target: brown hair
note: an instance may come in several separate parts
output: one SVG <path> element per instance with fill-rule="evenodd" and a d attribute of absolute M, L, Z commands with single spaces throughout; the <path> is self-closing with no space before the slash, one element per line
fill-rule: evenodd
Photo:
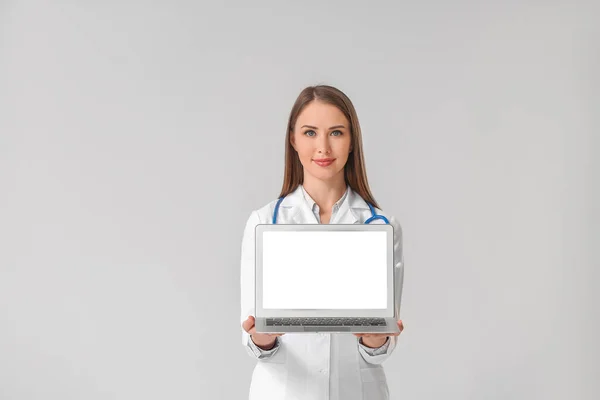
<path fill-rule="evenodd" d="M 351 136 L 351 151 L 344 169 L 345 182 L 366 201 L 375 207 L 379 208 L 369 188 L 362 148 L 362 138 L 360 126 L 355 108 L 349 98 L 339 89 L 326 85 L 308 86 L 300 93 L 293 106 L 289 118 L 285 141 L 285 162 L 284 179 L 280 196 L 285 196 L 294 191 L 303 181 L 303 167 L 295 150 L 291 145 L 290 136 L 293 132 L 298 116 L 309 103 L 316 100 L 333 105 L 339 109 L 349 121 Z"/>

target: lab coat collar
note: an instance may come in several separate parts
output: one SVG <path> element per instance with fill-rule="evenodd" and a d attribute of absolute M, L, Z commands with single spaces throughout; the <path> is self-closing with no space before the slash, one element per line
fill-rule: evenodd
<path fill-rule="evenodd" d="M 297 224 L 318 223 L 318 222 L 303 194 L 303 188 L 299 185 L 295 190 L 288 195 L 280 205 L 279 211 L 286 210 L 285 215 L 290 216 L 284 220 L 291 220 Z M 359 214 L 361 210 L 369 209 L 369 207 L 362 197 L 348 186 L 348 191 L 346 197 L 340 205 L 340 207 L 334 219 L 331 223 L 346 224 L 351 224 L 360 223 Z"/>
<path fill-rule="evenodd" d="M 312 197 L 311 197 L 303 186 L 303 185 L 298 186 L 300 187 L 304 197 L 307 202 L 309 207 L 313 212 L 314 214 L 316 206 L 318 209 L 318 206 Z M 333 209 L 338 211 L 342 203 L 346 200 L 350 188 L 351 187 L 347 186 L 346 190 L 338 201 L 334 204 Z"/>

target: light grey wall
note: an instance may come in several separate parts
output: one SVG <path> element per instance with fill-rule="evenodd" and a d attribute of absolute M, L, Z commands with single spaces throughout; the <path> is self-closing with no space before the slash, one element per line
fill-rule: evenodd
<path fill-rule="evenodd" d="M 398 217 L 404 227 L 406 272 L 402 314 L 407 327 L 393 356 L 385 364 L 393 399 L 597 399 L 600 395 L 599 375 L 598 272 L 598 194 L 591 185 L 599 183 L 598 3 L 593 1 L 438 1 L 413 2 L 246 2 L 224 5 L 217 2 L 2 1 L 0 9 L 0 399 L 238 399 L 246 397 L 253 363 L 239 343 L 239 254 L 242 229 L 250 212 L 277 197 L 282 182 L 284 133 L 287 116 L 297 94 L 306 84 L 329 83 L 345 91 L 356 105 L 363 128 L 368 173 L 373 192 L 385 210 Z"/>

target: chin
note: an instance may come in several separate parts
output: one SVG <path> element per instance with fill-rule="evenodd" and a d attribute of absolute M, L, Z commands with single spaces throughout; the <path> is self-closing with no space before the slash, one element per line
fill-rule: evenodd
<path fill-rule="evenodd" d="M 318 170 L 317 171 L 311 170 L 308 171 L 310 175 L 311 175 L 315 178 L 320 180 L 325 181 L 331 180 L 338 176 L 339 174 L 344 172 L 343 169 L 341 170 L 336 172 L 332 171 L 328 171 Z"/>

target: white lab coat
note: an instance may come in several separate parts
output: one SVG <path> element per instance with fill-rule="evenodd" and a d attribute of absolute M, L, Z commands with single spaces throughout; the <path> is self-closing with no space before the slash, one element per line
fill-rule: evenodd
<path fill-rule="evenodd" d="M 288 333 L 280 337 L 279 348 L 266 358 L 259 358 L 249 345 L 250 337 L 242 328 L 242 344 L 257 362 L 253 372 L 248 400 L 372 400 L 389 399 L 387 380 L 382 364 L 394 350 L 398 337 L 391 336 L 386 353 L 370 356 L 354 334 L 330 334 L 326 333 L 302 334 Z M 255 225 L 260 224 L 271 224 L 276 199 L 262 208 L 252 212 L 246 224 L 242 242 L 241 265 L 241 323 L 250 315 L 254 315 Z M 284 198 L 279 208 L 277 223 L 285 224 L 319 223 L 303 196 L 301 186 Z M 372 215 L 368 205 L 359 194 L 349 189 L 347 197 L 330 223 L 360 224 Z M 377 213 L 386 216 L 394 228 L 395 290 L 395 318 L 399 317 L 400 303 L 404 276 L 401 227 L 396 219 L 376 209 Z M 369 284 L 368 273 L 365 269 L 365 285 Z M 370 223 L 386 223 L 378 219 Z"/>

